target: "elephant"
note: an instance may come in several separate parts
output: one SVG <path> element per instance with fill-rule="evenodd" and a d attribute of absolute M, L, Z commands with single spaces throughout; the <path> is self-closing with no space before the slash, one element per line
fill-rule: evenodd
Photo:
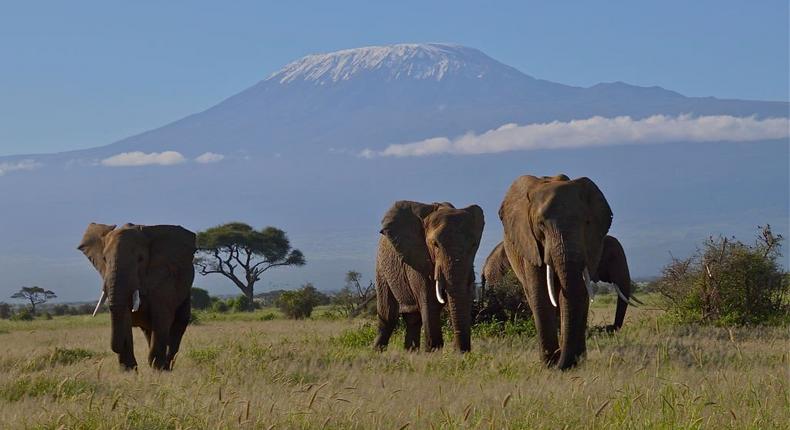
<path fill-rule="evenodd" d="M 481 274 L 481 306 L 475 319 L 484 320 L 505 321 L 510 320 L 531 318 L 531 313 L 525 299 L 522 286 L 511 273 L 511 267 L 504 250 L 504 244 L 500 241 L 486 259 Z"/>
<path fill-rule="evenodd" d="M 157 370 L 171 370 L 183 335 L 191 317 L 190 291 L 194 278 L 193 258 L 196 251 L 196 235 L 180 226 L 168 225 L 142 225 L 126 224 L 117 229 L 115 225 L 91 223 L 87 228 L 78 249 L 87 257 L 103 279 L 102 290 L 94 315 L 107 297 L 111 320 L 111 348 L 118 356 L 119 363 L 123 369 L 131 370 L 137 367 L 133 349 L 132 327 L 141 327 L 149 345 L 148 364 Z"/>
<path fill-rule="evenodd" d="M 628 304 L 635 305 L 632 301 L 639 303 L 637 298 L 631 295 L 631 288 L 632 282 L 625 253 L 621 244 L 615 237 L 608 235 L 604 238 L 601 256 L 596 273 L 591 273 L 591 282 L 604 282 L 612 284 L 617 295 L 618 299 L 614 322 L 612 325 L 606 327 L 606 331 L 617 331 L 622 327 Z M 504 249 L 504 242 L 499 242 L 487 258 L 482 271 L 481 282 L 483 288 L 496 289 L 504 279 L 507 272 L 511 270 L 511 266 Z"/>
<path fill-rule="evenodd" d="M 447 304 L 454 334 L 454 345 L 457 350 L 466 352 L 471 350 L 471 308 L 474 291 L 474 271 L 473 262 L 478 249 L 484 225 L 484 213 L 476 204 L 459 210 L 447 202 L 427 204 L 410 201 L 396 201 L 383 217 L 377 254 L 376 273 L 378 332 L 375 342 L 375 349 L 385 349 L 401 314 L 406 322 L 405 346 L 406 350 L 418 350 L 420 346 L 420 329 L 424 331 L 425 349 L 429 351 L 443 348 L 440 315 L 443 305 Z"/>
<path fill-rule="evenodd" d="M 576 366 L 580 357 L 586 353 L 586 330 L 592 287 L 589 273 L 597 273 L 604 241 L 612 222 L 613 213 L 604 195 L 593 181 L 585 177 L 572 180 L 567 176 L 539 177 L 525 175 L 516 179 L 509 188 L 500 207 L 499 216 L 504 228 L 504 249 L 515 274 L 523 286 L 535 322 L 542 359 L 546 364 L 564 370 Z M 557 307 L 559 307 L 559 341 L 557 336 L 558 322 Z"/>

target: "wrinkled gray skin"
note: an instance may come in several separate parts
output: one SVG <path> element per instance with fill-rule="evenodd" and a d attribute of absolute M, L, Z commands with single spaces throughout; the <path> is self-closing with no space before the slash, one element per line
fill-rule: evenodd
<path fill-rule="evenodd" d="M 598 267 L 597 273 L 591 273 L 591 281 L 596 282 L 604 282 L 617 285 L 626 297 L 631 298 L 631 283 L 632 283 L 625 253 L 621 244 L 615 237 L 608 235 L 604 238 L 601 257 Z M 483 287 L 496 285 L 500 282 L 511 267 L 504 249 L 504 243 L 500 242 L 492 251 L 487 258 L 482 272 L 481 281 Z M 617 331 L 622 327 L 628 304 L 618 296 L 617 306 L 613 325 L 607 326 L 607 331 Z"/>
<path fill-rule="evenodd" d="M 612 213 L 607 201 L 597 186 L 589 178 L 569 179 L 565 174 L 552 177 L 523 176 L 516 179 L 509 189 L 500 208 L 499 214 L 504 228 L 504 248 L 515 273 L 524 288 L 535 321 L 542 358 L 549 365 L 557 365 L 561 370 L 575 366 L 586 351 L 586 332 L 589 307 L 589 298 L 583 276 L 585 267 L 591 274 L 597 272 L 605 237 L 611 225 Z M 558 324 L 557 313 L 550 301 L 547 288 L 547 264 L 553 268 L 554 295 L 558 301 L 560 324 Z M 557 335 L 558 325 L 561 331 L 559 340 Z"/>
<path fill-rule="evenodd" d="M 123 368 L 130 370 L 137 366 L 133 351 L 132 326 L 141 327 L 149 344 L 148 364 L 157 369 L 170 370 L 191 315 L 190 300 L 190 290 L 194 277 L 193 259 L 195 251 L 195 234 L 179 226 L 162 225 L 148 226 L 128 224 L 116 229 L 116 226 L 90 223 L 78 248 L 91 262 L 103 279 L 102 289 L 107 299 L 111 317 L 111 346 Z M 134 290 L 139 290 L 140 306 L 136 312 L 131 312 Z"/>
<path fill-rule="evenodd" d="M 474 276 L 473 261 L 478 248 L 484 224 L 483 209 L 475 205 L 458 210 L 448 203 L 425 204 L 407 201 L 397 201 L 383 217 L 376 266 L 377 307 L 379 323 L 375 347 L 380 350 L 386 347 L 401 314 L 406 322 L 405 348 L 411 350 L 419 349 L 421 326 L 424 332 L 426 351 L 443 347 L 440 314 L 443 306 L 437 298 L 436 281 L 439 281 L 439 292 L 447 304 L 454 333 L 454 343 L 457 350 L 465 352 L 471 349 L 470 334 Z"/>

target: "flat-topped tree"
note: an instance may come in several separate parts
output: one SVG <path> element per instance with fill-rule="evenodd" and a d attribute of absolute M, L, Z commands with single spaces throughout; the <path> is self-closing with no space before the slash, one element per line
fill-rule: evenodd
<path fill-rule="evenodd" d="M 198 256 L 194 262 L 203 276 L 214 273 L 221 274 L 232 281 L 252 303 L 255 283 L 259 281 L 263 273 L 272 268 L 282 266 L 301 266 L 305 264 L 305 258 L 301 251 L 292 248 L 285 232 L 277 228 L 269 226 L 257 231 L 247 224 L 239 222 L 233 222 L 210 228 L 197 234 Z"/>
<path fill-rule="evenodd" d="M 31 312 L 34 316 L 36 312 L 36 305 L 42 304 L 51 299 L 56 297 L 55 293 L 50 290 L 46 290 L 37 286 L 30 287 L 23 287 L 17 292 L 12 295 L 11 298 L 29 301 L 31 305 Z"/>

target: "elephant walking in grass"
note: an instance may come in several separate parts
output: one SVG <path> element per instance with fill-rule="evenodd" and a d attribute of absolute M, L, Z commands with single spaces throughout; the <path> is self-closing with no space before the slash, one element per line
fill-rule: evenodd
<path fill-rule="evenodd" d="M 593 181 L 587 178 L 569 179 L 565 174 L 552 177 L 521 176 L 512 183 L 498 212 L 504 228 L 504 249 L 514 272 L 524 288 L 536 326 L 542 359 L 549 365 L 557 365 L 561 370 L 575 366 L 586 351 L 586 332 L 590 299 L 592 295 L 590 273 L 597 273 L 605 238 L 612 222 L 612 212 L 603 194 Z M 559 322 L 556 309 L 559 308 Z"/>
<path fill-rule="evenodd" d="M 147 226 L 128 224 L 116 229 L 116 226 L 91 223 L 86 230 L 78 249 L 84 253 L 103 278 L 101 295 L 96 310 L 107 297 L 111 319 L 111 348 L 116 353 L 122 367 L 128 370 L 136 368 L 137 364 L 134 356 L 132 326 L 141 327 L 149 345 L 148 364 L 157 369 L 170 371 L 191 315 L 190 291 L 194 276 L 193 260 L 196 249 L 196 234 L 179 226 L 163 225 Z"/>
<path fill-rule="evenodd" d="M 408 201 L 397 201 L 386 213 L 382 222 L 381 236 L 378 247 L 376 270 L 378 333 L 375 343 L 376 349 L 385 349 L 400 316 L 404 317 L 406 324 L 405 348 L 409 350 L 419 349 L 421 328 L 424 333 L 426 350 L 433 350 L 443 347 L 440 313 L 444 305 L 447 304 L 454 333 L 454 343 L 457 350 L 464 352 L 471 350 L 471 308 L 474 291 L 474 275 L 473 262 L 478 248 L 484 225 L 483 210 L 477 204 L 459 210 L 448 203 L 426 204 Z"/>
<path fill-rule="evenodd" d="M 603 282 L 612 284 L 618 296 L 617 306 L 613 325 L 605 327 L 607 331 L 617 331 L 622 327 L 628 305 L 633 304 L 631 300 L 638 302 L 637 298 L 632 296 L 631 291 L 632 282 L 625 253 L 621 244 L 615 237 L 608 235 L 604 238 L 602 251 L 597 273 L 590 273 L 592 282 Z M 504 281 L 507 272 L 511 270 L 511 266 L 504 249 L 504 242 L 499 242 L 486 259 L 482 272 L 481 281 L 483 288 L 498 288 L 498 284 Z"/>

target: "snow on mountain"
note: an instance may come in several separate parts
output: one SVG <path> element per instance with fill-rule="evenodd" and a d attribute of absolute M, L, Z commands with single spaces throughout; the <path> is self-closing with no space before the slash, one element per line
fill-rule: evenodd
<path fill-rule="evenodd" d="M 553 145 L 544 134 L 534 139 L 540 150 L 459 156 L 360 158 L 359 153 L 367 148 L 376 151 L 406 143 L 440 139 L 496 138 L 521 129 L 502 125 L 552 124 L 553 133 L 586 124 L 575 120 L 629 116 L 634 121 L 657 115 L 730 115 L 735 117 L 788 118 L 788 103 L 689 97 L 658 87 L 640 87 L 618 82 L 582 88 L 536 79 L 469 47 L 439 44 L 410 44 L 353 49 L 304 57 L 241 92 L 204 111 L 102 147 L 57 154 L 0 157 L 0 194 L 3 205 L 0 239 L 0 298 L 21 285 L 41 285 L 54 290 L 65 299 L 81 300 L 96 296 L 97 275 L 75 246 L 88 222 L 174 224 L 197 230 L 233 220 L 284 228 L 294 245 L 306 253 L 308 263 L 304 268 L 275 271 L 265 278 L 265 287 L 295 287 L 309 281 L 324 289 L 338 288 L 347 270 L 356 270 L 372 278 L 380 216 L 394 200 L 450 201 L 457 205 L 480 204 L 486 215 L 486 230 L 478 261 L 502 238 L 497 211 L 507 185 L 520 174 L 591 176 L 604 191 L 616 215 L 612 233 L 626 246 L 633 275 L 656 275 L 671 253 L 684 256 L 709 234 L 723 233 L 749 239 L 756 224 L 769 223 L 781 234 L 788 234 L 788 147 L 786 139 L 751 142 L 708 142 L 559 149 L 570 140 L 564 135 Z M 222 279 L 199 277 L 196 284 L 219 293 L 235 293 Z"/>
<path fill-rule="evenodd" d="M 374 46 L 343 50 L 324 54 L 309 55 L 289 64 L 269 77 L 266 81 L 275 81 L 284 84 L 299 81 L 309 81 L 321 85 L 350 80 L 364 73 L 377 73 L 385 80 L 395 80 L 405 78 L 440 81 L 448 76 L 459 75 L 476 78 L 484 78 L 494 69 L 518 72 L 494 60 L 478 50 L 458 45 L 430 43 L 428 44 L 401 44 L 386 46 Z"/>

